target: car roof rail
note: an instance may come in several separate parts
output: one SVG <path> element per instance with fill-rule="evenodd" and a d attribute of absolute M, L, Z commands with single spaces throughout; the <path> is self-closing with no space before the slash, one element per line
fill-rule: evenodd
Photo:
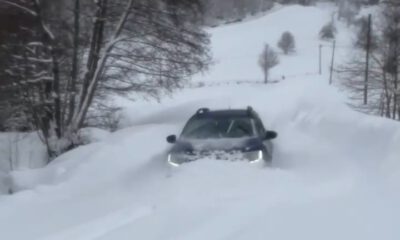
<path fill-rule="evenodd" d="M 197 110 L 196 114 L 202 114 L 206 113 L 210 111 L 209 108 L 201 108 Z"/>
<path fill-rule="evenodd" d="M 254 113 L 254 111 L 252 107 L 250 106 L 248 106 L 247 109 L 247 114 L 249 115 L 253 115 Z"/>

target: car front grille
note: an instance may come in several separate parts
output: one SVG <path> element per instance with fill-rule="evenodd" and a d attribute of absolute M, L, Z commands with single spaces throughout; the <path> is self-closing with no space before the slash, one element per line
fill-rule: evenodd
<path fill-rule="evenodd" d="M 242 152 L 238 151 L 190 151 L 192 152 L 187 152 L 186 151 L 185 156 L 188 160 L 189 161 L 193 161 L 201 159 L 225 160 L 234 161 L 244 160 L 244 158 Z"/>

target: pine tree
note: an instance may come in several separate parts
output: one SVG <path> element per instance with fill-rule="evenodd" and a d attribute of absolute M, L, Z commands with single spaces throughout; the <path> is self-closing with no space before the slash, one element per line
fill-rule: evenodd
<path fill-rule="evenodd" d="M 337 30 L 333 22 L 329 22 L 321 28 L 319 35 L 322 40 L 330 40 L 335 39 L 337 31 Z"/>
<path fill-rule="evenodd" d="M 289 32 L 287 31 L 282 34 L 281 38 L 278 43 L 278 47 L 287 55 L 288 53 L 296 51 L 295 50 L 295 41 L 294 36 Z"/>

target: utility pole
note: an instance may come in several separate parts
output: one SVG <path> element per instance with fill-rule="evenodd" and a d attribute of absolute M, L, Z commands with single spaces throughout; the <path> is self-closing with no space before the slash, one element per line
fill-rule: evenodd
<path fill-rule="evenodd" d="M 335 53 L 336 47 L 336 40 L 333 41 L 332 54 L 331 64 L 330 75 L 329 84 L 332 84 L 333 80 L 333 76 L 334 64 Z"/>
<path fill-rule="evenodd" d="M 369 65 L 370 52 L 371 44 L 371 32 L 372 20 L 372 16 L 373 15 L 369 14 L 368 19 L 367 39 L 366 48 L 366 60 L 365 73 L 364 92 L 364 104 L 365 106 L 368 102 L 368 91 Z"/>
<path fill-rule="evenodd" d="M 319 75 L 323 74 L 322 73 L 322 44 L 320 44 L 319 47 Z"/>

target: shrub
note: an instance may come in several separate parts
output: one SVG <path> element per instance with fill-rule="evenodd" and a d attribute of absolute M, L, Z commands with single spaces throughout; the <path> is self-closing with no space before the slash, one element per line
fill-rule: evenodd
<path fill-rule="evenodd" d="M 337 31 L 337 30 L 333 22 L 329 22 L 328 24 L 324 25 L 320 31 L 319 35 L 322 40 L 330 40 L 335 39 Z"/>
<path fill-rule="evenodd" d="M 278 47 L 285 53 L 283 54 L 288 54 L 288 53 L 296 51 L 295 50 L 295 41 L 294 36 L 289 32 L 287 31 L 283 33 L 278 43 Z"/>

